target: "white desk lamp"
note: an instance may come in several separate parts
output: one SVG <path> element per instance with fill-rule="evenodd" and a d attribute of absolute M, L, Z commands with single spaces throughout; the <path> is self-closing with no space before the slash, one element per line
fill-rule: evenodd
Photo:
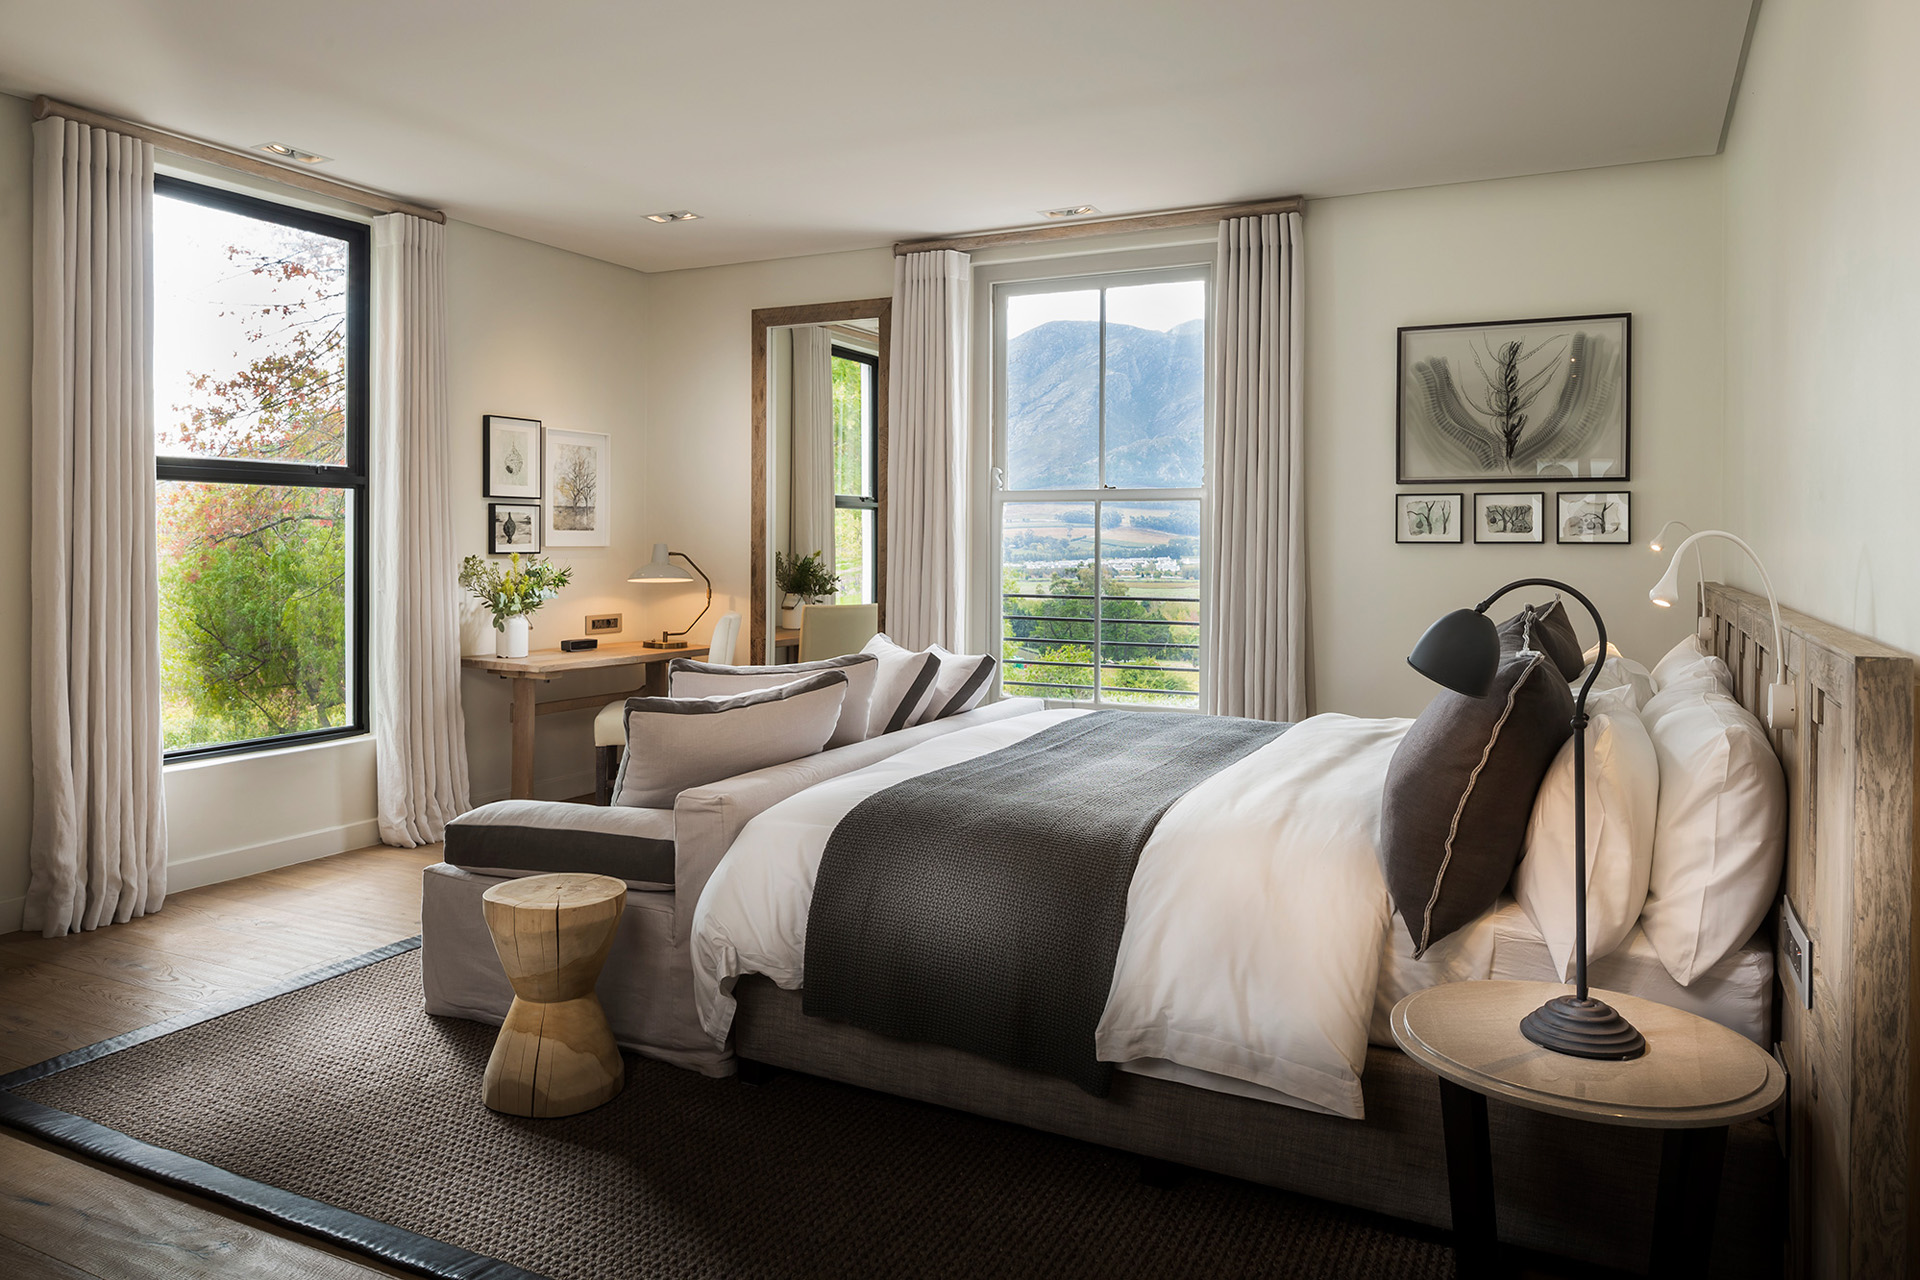
<path fill-rule="evenodd" d="M 1794 729 L 1797 723 L 1797 700 L 1794 686 L 1786 682 L 1784 635 L 1777 598 L 1764 565 L 1749 544 L 1736 535 L 1722 530 L 1705 530 L 1690 535 L 1677 546 L 1665 574 L 1649 592 L 1649 597 L 1656 606 L 1671 607 L 1678 601 L 1678 575 L 1681 556 L 1689 547 L 1706 538 L 1717 537 L 1733 542 L 1751 559 L 1759 573 L 1769 601 L 1774 632 L 1777 679 L 1768 690 L 1767 717 L 1769 725 L 1776 730 Z"/>
<path fill-rule="evenodd" d="M 1710 648 L 1713 641 L 1712 626 L 1706 607 L 1706 580 L 1699 545 L 1693 547 L 1697 581 L 1696 590 L 1696 633 L 1703 648 Z M 1695 532 L 1687 523 L 1677 520 L 1669 520 L 1649 543 L 1650 550 L 1655 553 L 1663 551 L 1663 540 L 1670 529 L 1677 527 L 1689 535 Z"/>

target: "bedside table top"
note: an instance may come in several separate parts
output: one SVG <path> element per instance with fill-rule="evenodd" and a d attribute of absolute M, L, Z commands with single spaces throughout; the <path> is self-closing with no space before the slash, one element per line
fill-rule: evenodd
<path fill-rule="evenodd" d="M 1528 1041 L 1519 1031 L 1521 1019 L 1552 997 L 1570 994 L 1570 986 L 1548 982 L 1470 981 L 1445 984 L 1414 993 L 1396 1004 L 1391 1019 L 1396 1040 L 1409 1057 L 1445 1079 L 1479 1093 L 1548 1113 L 1633 1127 L 1690 1128 L 1721 1126 L 1769 1112 L 1777 1105 L 1786 1083 L 1779 1063 L 1744 1037 L 1718 1024 L 1670 1006 L 1596 988 L 1591 992 L 1625 1016 L 1647 1038 L 1647 1053 L 1630 1062 L 1590 1060 L 1551 1052 Z"/>

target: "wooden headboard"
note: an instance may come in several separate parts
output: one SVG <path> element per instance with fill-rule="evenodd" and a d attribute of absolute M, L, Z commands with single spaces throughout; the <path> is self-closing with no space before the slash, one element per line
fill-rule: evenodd
<path fill-rule="evenodd" d="M 1913 657 L 1846 630 L 1783 608 L 1787 680 L 1798 688 L 1799 727 L 1770 733 L 1786 772 L 1790 813 L 1783 889 L 1811 942 L 1811 1007 L 1803 1007 L 1778 946 L 1777 1041 L 1790 1077 L 1788 1120 L 1789 1213 L 1787 1275 L 1797 1277 L 1911 1276 L 1920 1260 L 1910 1202 L 1920 1150 L 1920 1108 L 1915 1098 L 1916 1012 L 1913 959 L 1917 945 L 1913 863 L 1916 846 L 1916 667 Z M 1714 626 L 1714 648 L 1735 674 L 1737 696 L 1765 722 L 1766 687 L 1774 678 L 1774 631 L 1766 598 L 1719 585 L 1708 585 L 1707 609 Z"/>

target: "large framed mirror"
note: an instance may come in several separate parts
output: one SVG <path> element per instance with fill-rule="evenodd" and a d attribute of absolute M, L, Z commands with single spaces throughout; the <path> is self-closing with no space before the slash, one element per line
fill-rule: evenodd
<path fill-rule="evenodd" d="M 885 626 L 887 419 L 891 298 L 881 298 L 757 310 L 752 313 L 751 593 L 747 663 L 771 663 L 797 658 L 798 627 L 782 625 L 783 596 L 775 579 L 780 557 L 815 555 L 839 580 L 837 594 L 822 603 L 875 603 Z"/>

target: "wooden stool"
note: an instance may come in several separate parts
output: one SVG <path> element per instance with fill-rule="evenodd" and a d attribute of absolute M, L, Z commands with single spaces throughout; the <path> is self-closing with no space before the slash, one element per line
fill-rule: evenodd
<path fill-rule="evenodd" d="M 484 893 L 482 911 L 515 996 L 484 1073 L 483 1102 L 491 1109 L 509 1114 L 543 1118 L 571 1115 L 599 1106 L 619 1093 L 624 1083 L 624 1066 L 594 987 L 613 940 L 628 890 L 621 880 L 590 874 L 549 874 L 502 882 Z"/>

